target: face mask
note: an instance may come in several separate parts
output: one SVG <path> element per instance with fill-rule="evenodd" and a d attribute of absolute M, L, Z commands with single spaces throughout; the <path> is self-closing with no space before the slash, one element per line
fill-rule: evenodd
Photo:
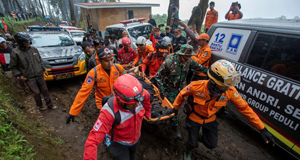
<path fill-rule="evenodd" d="M 212 80 L 211 79 L 208 83 L 208 89 L 209 93 L 212 97 L 214 96 L 218 96 L 222 94 L 223 93 L 228 90 L 228 88 L 224 89 L 220 89 L 216 83 Z"/>

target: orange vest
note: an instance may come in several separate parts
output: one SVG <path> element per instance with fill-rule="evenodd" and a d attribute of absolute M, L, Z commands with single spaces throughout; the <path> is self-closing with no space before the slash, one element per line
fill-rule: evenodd
<path fill-rule="evenodd" d="M 69 112 L 70 116 L 71 115 L 77 116 L 79 114 L 93 87 L 95 84 L 95 99 L 97 108 L 100 109 L 102 108 L 102 97 L 106 96 L 110 96 L 110 95 L 113 91 L 113 85 L 117 78 L 122 75 L 126 73 L 125 69 L 121 66 L 122 65 L 116 64 L 112 66 L 110 71 L 110 75 L 109 76 L 103 68 L 102 68 L 101 64 L 100 64 L 95 67 L 95 68 L 90 70 L 87 75 L 85 80 L 74 101 Z M 96 68 L 97 74 L 97 76 L 96 77 L 95 71 Z"/>
<path fill-rule="evenodd" d="M 205 22 L 205 26 L 208 30 L 210 28 L 212 24 L 216 23 L 218 20 L 218 12 L 215 10 L 211 10 L 213 11 L 209 10 L 207 13 Z"/>
<path fill-rule="evenodd" d="M 225 92 L 220 96 L 210 97 L 208 89 L 207 84 L 209 80 L 202 80 L 198 81 L 194 81 L 190 84 L 180 91 L 173 104 L 173 105 L 177 111 L 181 105 L 184 101 L 186 96 L 192 95 L 194 98 L 194 112 L 196 112 L 200 115 L 208 119 L 203 119 L 194 113 L 192 112 L 189 117 L 192 121 L 202 124 L 211 122 L 216 120 L 216 112 L 223 107 L 227 107 L 226 106 L 227 101 L 229 101 L 237 107 L 238 111 L 242 113 L 251 123 L 256 129 L 260 130 L 264 128 L 264 124 L 261 121 L 257 115 L 248 104 L 245 100 L 243 100 L 234 86 L 231 87 Z"/>
<path fill-rule="evenodd" d="M 240 14 L 238 13 L 234 15 L 235 14 L 229 13 L 228 18 L 228 20 L 232 20 L 241 19 L 240 16 Z"/>
<path fill-rule="evenodd" d="M 204 66 L 205 66 L 208 70 L 210 66 L 211 52 L 210 46 L 207 44 L 206 46 L 202 47 L 199 48 L 197 54 L 191 58 L 200 64 Z M 206 76 L 206 74 L 205 74 L 201 72 L 198 74 L 196 75 L 202 76 Z"/>
<path fill-rule="evenodd" d="M 134 63 L 136 66 L 142 57 L 143 57 L 144 60 L 148 54 L 154 51 L 153 47 L 149 45 L 146 45 L 146 49 L 143 51 L 140 50 L 138 46 L 138 56 L 135 60 Z"/>

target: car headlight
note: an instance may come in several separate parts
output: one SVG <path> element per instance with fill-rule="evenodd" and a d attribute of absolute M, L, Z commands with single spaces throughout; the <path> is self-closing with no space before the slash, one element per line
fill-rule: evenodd
<path fill-rule="evenodd" d="M 85 60 L 85 53 L 83 51 L 78 58 L 79 61 L 81 62 L 81 61 Z"/>

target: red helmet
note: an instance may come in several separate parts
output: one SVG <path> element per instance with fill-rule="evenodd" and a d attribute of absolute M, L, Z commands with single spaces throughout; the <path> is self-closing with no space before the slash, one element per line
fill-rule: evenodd
<path fill-rule="evenodd" d="M 144 99 L 143 95 L 142 97 L 143 92 L 143 88 L 140 82 L 136 78 L 131 75 L 127 74 L 126 74 L 117 78 L 117 79 L 114 83 L 113 87 L 114 95 L 117 99 L 123 103 L 130 104 L 132 104 L 138 102 L 142 102 Z"/>
<path fill-rule="evenodd" d="M 122 37 L 122 45 L 127 47 L 130 46 L 131 42 L 129 38 L 128 37 L 124 37 L 123 39 Z"/>

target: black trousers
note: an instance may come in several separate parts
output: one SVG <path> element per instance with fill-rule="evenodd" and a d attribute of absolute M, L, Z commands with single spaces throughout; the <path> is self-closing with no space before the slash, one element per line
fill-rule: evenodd
<path fill-rule="evenodd" d="M 200 124 L 193 121 L 188 118 L 187 118 L 186 122 L 186 126 L 188 133 L 188 141 L 187 139 L 186 145 L 187 149 L 193 149 L 198 147 L 199 132 L 201 127 L 203 127 L 202 130 L 202 141 L 205 146 L 210 149 L 212 149 L 216 147 L 217 146 L 218 136 L 218 123 L 217 121 L 209 122 L 211 123 Z"/>
<path fill-rule="evenodd" d="M 138 141 L 135 145 L 131 146 L 126 146 L 121 144 L 117 142 L 112 142 L 108 149 L 110 155 L 113 160 L 135 160 L 135 155 L 138 144 Z"/>
<path fill-rule="evenodd" d="M 25 81 L 28 86 L 34 94 L 34 98 L 38 107 L 42 107 L 41 93 L 43 96 L 47 107 L 52 107 L 53 105 L 51 100 L 50 97 L 46 83 L 43 77 L 39 77 L 41 78 L 31 79 L 29 79 Z"/>

